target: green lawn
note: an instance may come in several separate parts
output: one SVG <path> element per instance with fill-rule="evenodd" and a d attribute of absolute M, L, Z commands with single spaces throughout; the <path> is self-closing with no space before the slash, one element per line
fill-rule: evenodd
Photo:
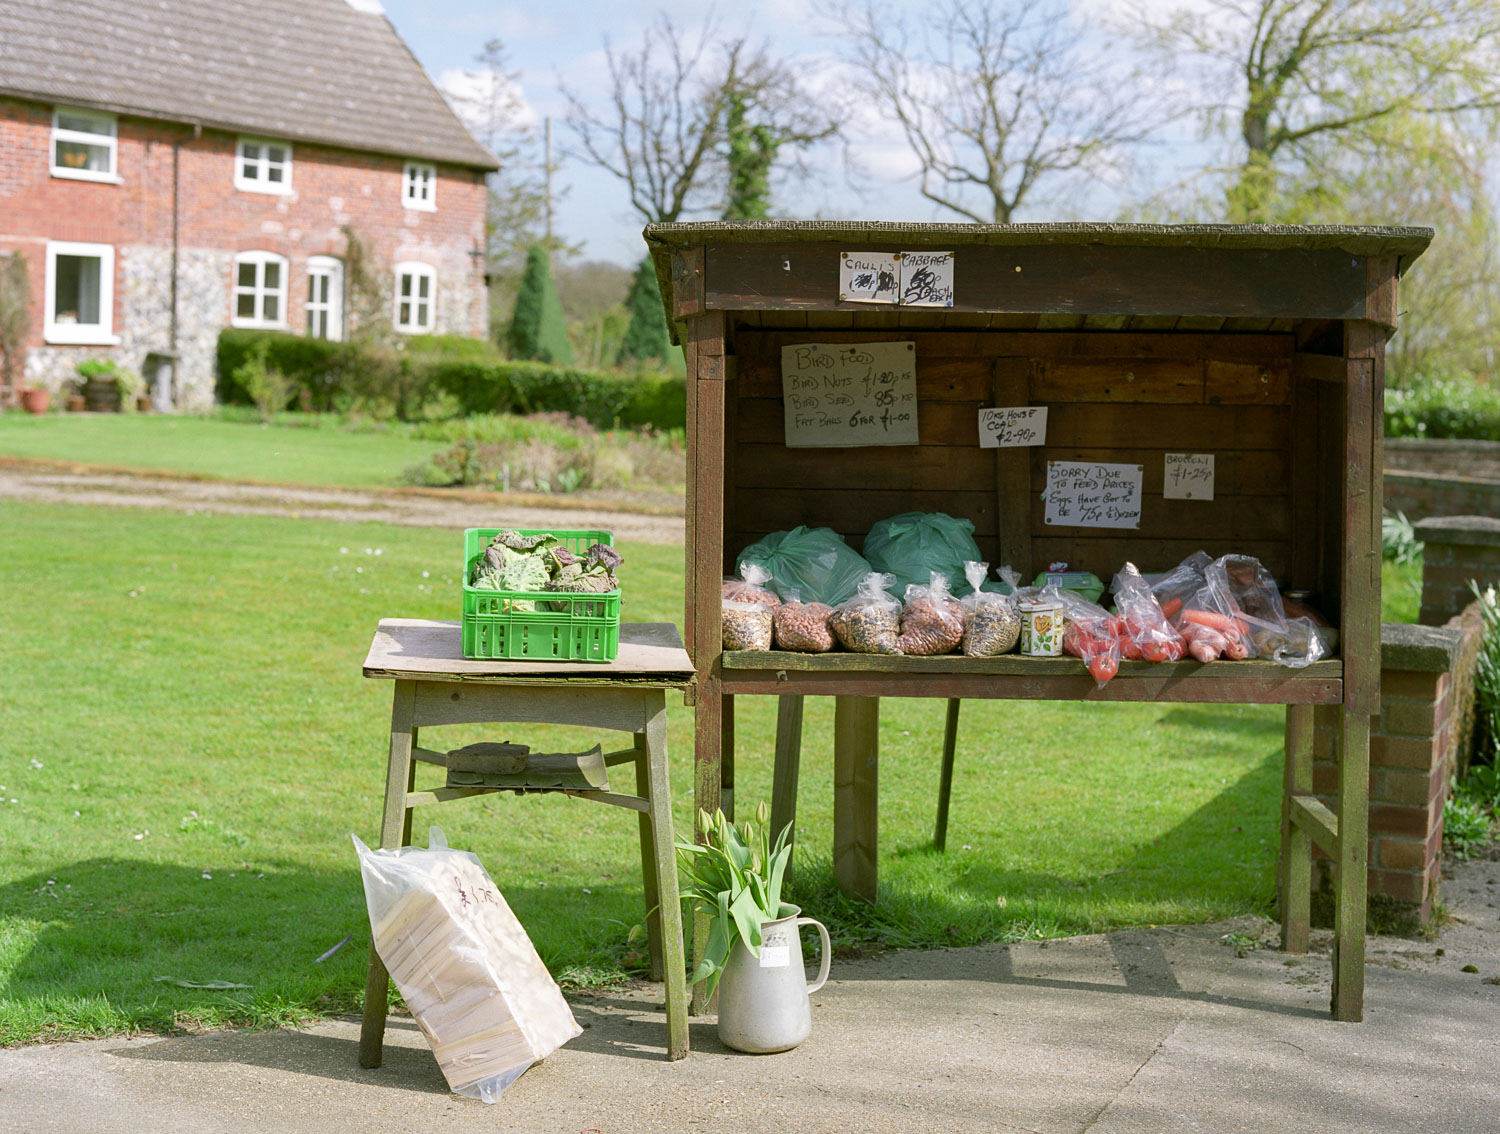
<path fill-rule="evenodd" d="M 458 533 L 258 517 L 220 517 L 0 502 L 0 528 L 10 535 L 0 571 L 6 717 L 0 750 L 0 1043 L 221 1022 L 271 1022 L 353 1009 L 359 1001 L 368 932 L 350 833 L 376 840 L 390 685 L 361 678 L 359 665 L 379 616 L 455 617 Z M 965 705 L 947 855 L 930 850 L 943 703 L 893 699 L 882 705 L 881 905 L 865 910 L 834 898 L 825 854 L 831 839 L 831 701 L 809 698 L 801 785 L 801 866 L 789 897 L 828 923 L 843 948 L 947 945 L 1267 912 L 1273 897 L 1281 713 L 1268 707 L 1126 706 L 973 702 Z M 575 801 L 503 796 L 436 809 L 451 842 L 481 854 L 556 974 L 579 983 L 616 980 L 640 964 L 625 936 L 641 915 L 634 821 L 627 814 Z M 626 545 L 627 618 L 681 621 L 681 550 Z M 739 700 L 739 804 L 769 797 L 774 706 L 770 699 Z M 674 697 L 669 703 L 676 817 L 685 832 L 691 815 L 691 715 Z M 596 737 L 555 728 L 524 729 L 532 743 L 582 746 Z M 428 744 L 465 743 L 481 732 L 454 728 L 424 733 Z M 182 988 L 155 978 L 250 984 L 221 992 Z M 314 959 L 349 933 L 352 942 L 321 965 Z"/>
<path fill-rule="evenodd" d="M 50 414 L 36 416 L 12 413 L 0 415 L 0 455 L 86 462 L 146 470 L 162 470 L 218 478 L 329 486 L 387 486 L 401 483 L 400 474 L 410 466 L 423 463 L 447 444 L 415 439 L 398 427 L 343 427 L 336 419 L 302 415 L 283 415 L 286 420 L 275 424 L 176 415 L 96 414 Z"/>

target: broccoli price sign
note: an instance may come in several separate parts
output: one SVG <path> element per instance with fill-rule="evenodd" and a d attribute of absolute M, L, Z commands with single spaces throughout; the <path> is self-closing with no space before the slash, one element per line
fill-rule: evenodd
<path fill-rule="evenodd" d="M 785 442 L 788 447 L 844 447 L 918 445 L 915 350 L 912 342 L 843 344 L 804 343 L 782 348 Z"/>

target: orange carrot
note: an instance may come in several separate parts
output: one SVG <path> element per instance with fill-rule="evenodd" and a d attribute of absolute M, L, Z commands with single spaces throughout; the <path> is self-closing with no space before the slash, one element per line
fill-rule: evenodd
<path fill-rule="evenodd" d="M 1237 619 L 1227 617 L 1214 612 L 1197 609 L 1189 609 L 1182 612 L 1181 617 L 1183 621 L 1207 627 L 1218 631 L 1232 640 L 1239 640 L 1243 632 L 1242 626 Z"/>
<path fill-rule="evenodd" d="M 1179 597 L 1174 597 L 1161 604 L 1161 608 L 1163 615 L 1169 619 L 1175 616 L 1182 606 L 1183 600 Z"/>

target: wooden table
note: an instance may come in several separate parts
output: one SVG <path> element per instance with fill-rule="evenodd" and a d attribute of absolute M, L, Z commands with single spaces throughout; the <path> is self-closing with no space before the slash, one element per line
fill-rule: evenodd
<path fill-rule="evenodd" d="M 455 787 L 416 790 L 415 775 L 419 761 L 446 768 L 446 753 L 418 746 L 418 729 L 437 725 L 532 722 L 622 731 L 633 735 L 632 747 L 605 754 L 606 765 L 633 763 L 637 795 L 567 789 L 567 794 L 638 811 L 652 979 L 665 981 L 669 1059 L 682 1059 L 688 1051 L 687 1004 L 683 940 L 667 765 L 665 691 L 692 688 L 695 670 L 675 627 L 664 623 L 621 625 L 619 657 L 612 663 L 475 660 L 462 657 L 459 623 L 416 619 L 381 619 L 363 668 L 365 677 L 394 679 L 393 704 L 380 847 L 391 848 L 410 844 L 412 809 L 506 789 Z M 371 946 L 359 1059 L 362 1067 L 380 1066 L 387 1004 L 388 972 Z"/>

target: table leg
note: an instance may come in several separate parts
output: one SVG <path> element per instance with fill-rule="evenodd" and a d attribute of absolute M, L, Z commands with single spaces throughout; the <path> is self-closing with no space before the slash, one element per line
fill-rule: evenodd
<path fill-rule="evenodd" d="M 645 732 L 650 813 L 661 931 L 660 935 L 668 1031 L 668 1060 L 683 1059 L 688 1052 L 688 1008 L 680 895 L 675 855 L 668 770 L 665 699 L 662 691 L 654 691 L 655 710 L 648 720 Z"/>
<path fill-rule="evenodd" d="M 1286 709 L 1284 782 L 1282 795 L 1280 883 L 1281 945 L 1285 952 L 1299 954 L 1307 952 L 1310 920 L 1311 863 L 1311 840 L 1308 833 L 1291 820 L 1291 801 L 1293 797 L 1311 795 L 1313 790 L 1312 770 L 1313 760 L 1314 710 L 1312 705 L 1288 705 Z"/>
<path fill-rule="evenodd" d="M 778 696 L 777 720 L 771 806 L 771 834 L 773 841 L 788 824 L 795 824 L 803 722 L 804 696 L 797 693 Z M 795 825 L 789 842 L 795 843 Z"/>
<path fill-rule="evenodd" d="M 657 884 L 657 867 L 655 841 L 651 816 L 644 812 L 639 814 L 639 829 L 649 957 L 649 976 L 652 981 L 663 981 L 662 931 L 659 890 Z M 648 733 L 641 732 L 634 734 L 636 782 L 636 794 L 648 800 L 652 799 L 649 767 L 650 751 Z"/>
<path fill-rule="evenodd" d="M 836 882 L 845 893 L 874 903 L 878 887 L 878 733 L 879 699 L 874 697 L 837 696 L 835 700 L 834 780 L 834 835 L 833 866 Z"/>
<path fill-rule="evenodd" d="M 416 682 L 397 680 L 394 685 L 392 718 L 380 847 L 387 848 L 404 845 L 410 830 L 410 811 L 406 806 L 406 795 L 413 782 L 414 767 L 412 758 L 415 730 L 413 726 Z M 389 975 L 371 942 L 358 1059 L 360 1067 L 371 1068 L 380 1066 L 383 1054 L 383 1035 L 386 1021 Z"/>
<path fill-rule="evenodd" d="M 947 831 L 961 699 L 952 697 L 947 703 L 947 707 L 938 798 L 938 806 L 934 837 L 934 848 L 940 852 L 945 851 Z"/>
<path fill-rule="evenodd" d="M 1338 857 L 1335 876 L 1336 899 L 1331 1008 L 1334 1019 L 1358 1023 L 1363 1018 L 1364 956 L 1367 909 L 1369 740 L 1371 715 L 1343 710 L 1341 746 L 1338 764 Z"/>

